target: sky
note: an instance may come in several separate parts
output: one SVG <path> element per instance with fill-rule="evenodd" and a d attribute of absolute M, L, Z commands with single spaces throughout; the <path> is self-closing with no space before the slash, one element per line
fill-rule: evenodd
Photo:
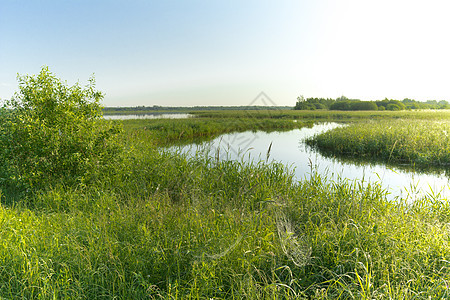
<path fill-rule="evenodd" d="M 336 98 L 342 96 L 367 100 L 389 99 L 450 100 L 450 0 L 379 0 L 375 1 L 357 0 L 225 0 L 221 1 L 209 0 L 175 1 L 169 0 L 0 0 L 0 99 L 9 99 L 17 89 L 17 75 L 38 74 L 42 66 L 48 66 L 50 71 L 70 85 L 78 83 L 85 85 L 91 76 L 95 76 L 97 88 L 105 94 L 103 106 L 220 106 L 257 104 L 262 91 L 268 97 L 273 105 L 294 106 L 298 96 Z"/>

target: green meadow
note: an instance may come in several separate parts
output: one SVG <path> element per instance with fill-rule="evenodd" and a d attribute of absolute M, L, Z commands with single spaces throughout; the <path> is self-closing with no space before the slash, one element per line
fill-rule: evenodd
<path fill-rule="evenodd" d="M 189 156 L 162 147 L 202 139 L 209 139 L 222 133 L 250 130 L 287 130 L 308 125 L 314 119 L 344 119 L 351 125 L 314 138 L 337 141 L 336 145 L 347 144 L 349 149 L 336 149 L 347 155 L 373 154 L 388 160 L 402 162 L 408 159 L 417 163 L 422 160 L 446 164 L 446 137 L 448 112 L 321 112 L 257 112 L 257 117 L 246 112 L 206 113 L 186 120 L 147 120 L 107 121 L 98 118 L 97 94 L 78 87 L 68 89 L 44 71 L 37 77 L 22 79 L 21 91 L 25 97 L 1 113 L 1 154 L 5 162 L 1 169 L 0 246 L 0 298 L 9 299 L 449 299 L 450 267 L 450 204 L 428 195 L 412 203 L 404 200 L 388 201 L 384 190 L 376 183 L 365 185 L 345 179 L 331 181 L 311 168 L 310 178 L 296 182 L 289 167 L 275 163 L 216 160 L 199 153 Z M 70 102 L 56 102 L 43 96 L 54 90 L 70 94 Z M 32 94 L 28 88 L 36 82 L 45 87 Z M 23 143 L 11 144 L 12 139 Z"/>

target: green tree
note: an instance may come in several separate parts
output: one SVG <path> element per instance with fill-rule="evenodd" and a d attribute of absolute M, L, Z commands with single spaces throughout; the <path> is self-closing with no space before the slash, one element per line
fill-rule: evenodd
<path fill-rule="evenodd" d="M 103 172 L 115 162 L 119 156 L 122 148 L 118 143 L 117 136 L 122 128 L 102 119 L 102 108 L 100 104 L 103 94 L 95 89 L 95 79 L 91 77 L 88 84 L 84 88 L 77 84 L 69 86 L 54 76 L 47 67 L 43 67 L 37 76 L 18 76 L 19 90 L 10 101 L 4 105 L 2 116 L 0 143 L 2 159 L 4 164 L 1 176 L 4 182 L 11 183 L 28 188 L 39 188 L 59 182 L 69 185 L 77 183 L 85 183 L 97 175 Z"/>
<path fill-rule="evenodd" d="M 330 110 L 350 110 L 350 101 L 348 100 L 341 100 L 334 103 L 330 106 Z"/>
<path fill-rule="evenodd" d="M 374 101 L 355 101 L 350 103 L 350 110 L 360 111 L 363 110 L 378 110 L 378 108 Z"/>
<path fill-rule="evenodd" d="M 305 104 L 305 98 L 301 95 L 297 97 L 297 101 L 295 106 L 294 109 L 297 110 L 302 110 L 306 108 L 304 108 Z"/>
<path fill-rule="evenodd" d="M 387 110 L 396 111 L 402 110 L 402 108 L 397 104 L 393 103 L 389 103 L 386 107 Z"/>

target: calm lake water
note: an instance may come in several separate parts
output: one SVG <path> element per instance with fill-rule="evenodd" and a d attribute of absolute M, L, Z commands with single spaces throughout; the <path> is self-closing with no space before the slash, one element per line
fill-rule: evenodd
<path fill-rule="evenodd" d="M 144 114 L 122 115 L 103 115 L 104 119 L 113 120 L 118 120 L 137 119 L 184 119 L 188 118 L 192 116 L 191 114 L 181 113 L 163 113 L 161 114 Z"/>
<path fill-rule="evenodd" d="M 379 164 L 343 161 L 339 159 L 326 157 L 306 145 L 303 140 L 308 137 L 343 125 L 335 123 L 316 124 L 311 128 L 305 128 L 284 132 L 274 132 L 270 133 L 260 132 L 248 132 L 228 134 L 223 135 L 211 141 L 202 144 L 179 147 L 182 152 L 194 153 L 198 151 L 205 151 L 215 158 L 218 152 L 221 159 L 243 160 L 266 160 L 268 150 L 271 144 L 269 160 L 282 163 L 294 170 L 296 179 L 301 180 L 311 175 L 311 163 L 317 171 L 331 179 L 347 178 L 353 180 L 368 182 L 379 182 L 389 193 L 389 198 L 403 197 L 413 200 L 427 193 L 440 193 L 439 198 L 446 199 L 450 196 L 449 179 L 443 172 L 439 174 L 427 174 L 404 170 Z"/>

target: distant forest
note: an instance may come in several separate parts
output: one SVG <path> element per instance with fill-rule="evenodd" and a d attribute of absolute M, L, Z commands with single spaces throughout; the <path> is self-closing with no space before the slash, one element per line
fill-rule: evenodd
<path fill-rule="evenodd" d="M 449 109 L 450 107 L 449 103 L 444 100 L 439 101 L 433 100 L 429 100 L 425 102 L 422 102 L 406 98 L 402 100 L 398 100 L 388 99 L 372 101 L 363 101 L 359 99 L 350 99 L 344 96 L 335 99 L 329 98 L 309 98 L 305 99 L 302 95 L 297 100 L 294 110 L 314 110 L 318 109 L 329 110 L 355 111 L 360 110 L 389 110 L 394 111 L 420 109 Z"/>

